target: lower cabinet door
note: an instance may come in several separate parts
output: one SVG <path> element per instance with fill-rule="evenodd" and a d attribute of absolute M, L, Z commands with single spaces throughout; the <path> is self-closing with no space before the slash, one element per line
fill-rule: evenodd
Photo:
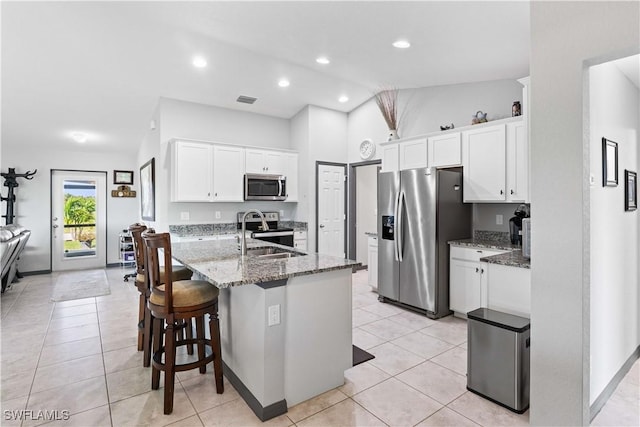
<path fill-rule="evenodd" d="M 455 312 L 464 314 L 481 306 L 481 284 L 480 263 L 453 259 L 450 262 L 450 309 Z"/>

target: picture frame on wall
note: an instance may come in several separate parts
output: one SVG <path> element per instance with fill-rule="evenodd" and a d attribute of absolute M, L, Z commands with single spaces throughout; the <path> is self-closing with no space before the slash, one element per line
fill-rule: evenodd
<path fill-rule="evenodd" d="M 633 171 L 625 170 L 625 211 L 635 211 L 637 208 L 637 173 Z"/>
<path fill-rule="evenodd" d="M 140 190 L 141 212 L 141 219 L 149 221 L 155 221 L 155 158 L 153 158 L 140 167 Z"/>
<path fill-rule="evenodd" d="M 618 143 L 607 139 L 603 137 L 602 140 L 602 153 L 603 183 L 603 187 L 614 187 L 618 185 Z"/>
<path fill-rule="evenodd" d="M 121 185 L 133 185 L 133 171 L 114 170 L 113 181 L 114 184 Z"/>

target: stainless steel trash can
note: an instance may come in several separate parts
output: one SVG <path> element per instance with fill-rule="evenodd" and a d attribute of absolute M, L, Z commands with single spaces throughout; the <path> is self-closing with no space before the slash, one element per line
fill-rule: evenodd
<path fill-rule="evenodd" d="M 499 404 L 517 413 L 524 413 L 529 408 L 530 338 L 530 320 L 525 318 L 485 308 L 479 308 L 468 313 L 468 356 L 467 389 Z"/>

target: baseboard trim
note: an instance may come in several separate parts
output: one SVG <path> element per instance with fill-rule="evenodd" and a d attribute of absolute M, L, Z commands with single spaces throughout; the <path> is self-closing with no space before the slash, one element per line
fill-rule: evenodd
<path fill-rule="evenodd" d="M 270 419 L 274 418 L 287 412 L 287 405 L 285 399 L 267 406 L 263 407 L 259 401 L 229 367 L 223 360 L 223 371 L 228 380 L 234 387 L 260 420 L 264 422 Z"/>
<path fill-rule="evenodd" d="M 40 270 L 24 272 L 21 271 L 20 274 L 23 276 L 40 275 L 45 274 L 49 274 L 52 272 L 49 268 L 49 270 Z"/>
<path fill-rule="evenodd" d="M 630 370 L 636 360 L 640 359 L 640 344 L 629 357 L 627 360 L 596 399 L 590 407 L 590 421 L 593 421 L 596 416 L 604 406 L 624 377 Z"/>

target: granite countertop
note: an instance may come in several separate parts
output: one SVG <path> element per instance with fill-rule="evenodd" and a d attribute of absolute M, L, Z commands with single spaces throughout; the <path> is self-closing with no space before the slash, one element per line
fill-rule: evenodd
<path fill-rule="evenodd" d="M 455 246 L 459 246 L 480 248 L 493 249 L 504 250 L 508 250 L 512 251 L 521 249 L 521 246 L 513 244 L 508 241 L 499 241 L 490 239 L 474 238 L 469 239 L 465 239 L 449 241 L 448 244 Z"/>
<path fill-rule="evenodd" d="M 524 258 L 520 249 L 501 254 L 480 258 L 480 262 L 484 262 L 514 267 L 525 268 L 530 269 L 530 259 Z"/>
<path fill-rule="evenodd" d="M 241 256 L 237 242 L 233 239 L 227 240 L 208 240 L 188 242 L 172 242 L 172 255 L 175 259 L 200 275 L 205 280 L 220 288 L 249 284 L 268 282 L 298 276 L 314 274 L 329 271 L 350 268 L 361 264 L 357 262 L 337 257 L 308 252 L 304 255 L 288 258 L 271 259 L 254 256 Z M 293 250 L 289 247 L 253 239 L 247 239 L 247 248 L 270 247 L 277 247 L 293 252 L 303 252 Z"/>
<path fill-rule="evenodd" d="M 513 244 L 508 241 L 478 238 L 474 238 L 470 239 L 466 239 L 449 241 L 448 243 L 453 246 L 457 246 L 475 248 L 483 248 L 510 251 L 506 253 L 480 258 L 480 261 L 514 267 L 525 268 L 530 268 L 530 259 L 527 259 L 522 256 L 521 246 Z"/>

